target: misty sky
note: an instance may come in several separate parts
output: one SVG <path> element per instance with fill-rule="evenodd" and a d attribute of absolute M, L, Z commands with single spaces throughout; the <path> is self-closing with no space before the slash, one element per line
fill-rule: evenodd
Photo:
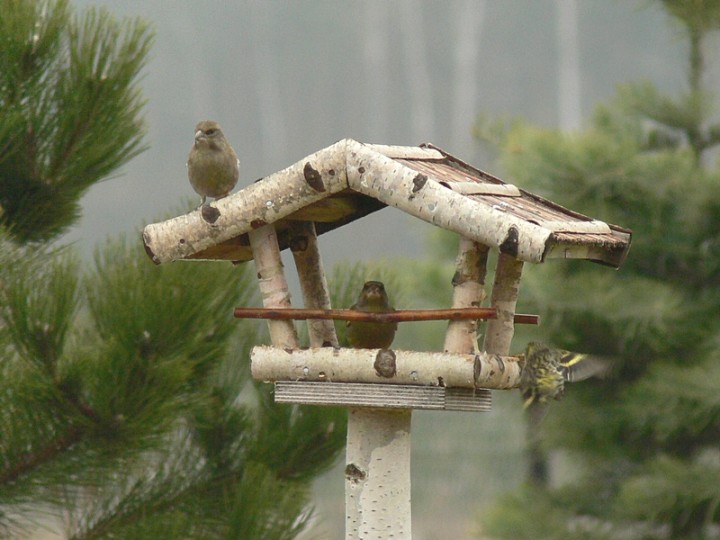
<path fill-rule="evenodd" d="M 63 240 L 75 241 L 86 253 L 102 238 L 121 232 L 134 232 L 144 224 L 177 214 L 179 208 L 198 199 L 187 182 L 185 162 L 197 120 L 218 119 L 242 161 L 240 186 L 291 164 L 343 138 L 387 144 L 416 144 L 429 141 L 477 166 L 502 175 L 491 163 L 485 163 L 470 131 L 477 114 L 521 116 L 548 127 L 559 124 L 559 71 L 558 2 L 551 0 L 362 1 L 358 0 L 294 1 L 126 0 L 122 2 L 75 0 L 75 7 L 103 6 L 119 16 L 140 16 L 150 21 L 156 30 L 156 41 L 141 83 L 148 99 L 149 150 L 127 165 L 118 177 L 94 186 L 83 200 L 83 218 Z M 598 100 L 607 100 L 619 82 L 648 78 L 671 92 L 682 82 L 683 53 L 677 28 L 672 26 L 662 12 L 643 1 L 580 0 L 577 4 L 577 58 L 581 113 L 586 118 Z M 341 259 L 424 254 L 424 239 L 430 227 L 393 209 L 387 209 L 321 239 L 321 248 L 328 264 Z"/>

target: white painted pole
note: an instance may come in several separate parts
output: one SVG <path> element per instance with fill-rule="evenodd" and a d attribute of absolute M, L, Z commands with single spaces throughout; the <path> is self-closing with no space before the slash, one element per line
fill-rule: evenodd
<path fill-rule="evenodd" d="M 349 414 L 347 454 L 345 473 L 346 526 L 345 540 L 374 540 L 391 539 L 396 540 L 411 539 L 411 410 L 407 409 L 350 409 Z"/>

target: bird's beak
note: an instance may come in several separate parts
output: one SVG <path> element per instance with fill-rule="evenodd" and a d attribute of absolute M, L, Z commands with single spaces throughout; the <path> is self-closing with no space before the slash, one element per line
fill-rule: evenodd
<path fill-rule="evenodd" d="M 204 137 L 202 130 L 197 130 L 195 133 L 194 137 L 195 141 L 197 141 L 201 138 Z"/>

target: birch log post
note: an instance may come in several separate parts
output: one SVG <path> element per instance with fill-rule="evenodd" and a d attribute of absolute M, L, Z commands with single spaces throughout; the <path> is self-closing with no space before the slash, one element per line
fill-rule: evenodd
<path fill-rule="evenodd" d="M 493 287 L 491 303 L 496 310 L 496 318 L 488 322 L 483 348 L 488 353 L 500 355 L 508 355 L 514 332 L 514 319 L 523 265 L 523 262 L 505 253 L 500 253 L 498 260 Z"/>
<path fill-rule="evenodd" d="M 452 280 L 453 288 L 453 308 L 476 308 L 481 306 L 485 296 L 484 286 L 488 253 L 488 247 L 461 236 L 459 240 L 458 255 L 456 261 L 456 270 Z M 469 320 L 465 321 L 450 321 L 446 333 L 444 347 L 445 352 L 468 353 L 477 352 L 477 320 Z"/>
<path fill-rule="evenodd" d="M 305 307 L 312 309 L 331 309 L 331 303 L 327 281 L 319 251 L 317 236 L 314 223 L 306 221 L 293 222 L 291 226 L 291 249 L 298 273 Z M 309 319 L 307 322 L 310 347 L 338 347 L 338 342 L 333 322 L 329 320 Z"/>
<path fill-rule="evenodd" d="M 275 229 L 272 225 L 265 225 L 249 232 L 249 237 L 256 267 L 263 304 L 267 308 L 291 308 L 291 300 L 287 282 L 285 276 Z M 276 347 L 293 349 L 299 346 L 297 335 L 293 322 L 289 320 L 268 320 L 268 326 L 272 344 Z"/>

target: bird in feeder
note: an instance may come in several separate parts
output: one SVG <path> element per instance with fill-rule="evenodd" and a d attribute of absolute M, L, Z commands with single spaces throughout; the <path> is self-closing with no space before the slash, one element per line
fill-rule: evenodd
<path fill-rule="evenodd" d="M 202 197 L 200 206 L 204 205 L 207 197 L 218 199 L 227 196 L 237 183 L 239 176 L 239 160 L 234 150 L 225 137 L 218 123 L 214 121 L 206 120 L 196 124 L 194 142 L 189 153 L 187 162 L 188 178 L 194 190 Z"/>
<path fill-rule="evenodd" d="M 524 355 L 524 363 L 520 377 L 520 389 L 523 395 L 524 403 L 524 408 L 537 405 L 546 405 L 549 399 L 559 400 L 564 396 L 564 383 L 581 381 L 591 377 L 604 377 L 608 375 L 612 366 L 609 359 L 601 357 L 552 348 L 538 342 L 529 342 Z"/>
<path fill-rule="evenodd" d="M 371 322 L 347 321 L 347 337 L 351 346 L 355 348 L 373 348 L 388 349 L 392 343 L 397 329 L 397 322 Z M 349 309 L 373 313 L 383 313 L 395 311 L 391 305 L 383 283 L 379 281 L 369 281 L 364 284 L 356 303 Z"/>

